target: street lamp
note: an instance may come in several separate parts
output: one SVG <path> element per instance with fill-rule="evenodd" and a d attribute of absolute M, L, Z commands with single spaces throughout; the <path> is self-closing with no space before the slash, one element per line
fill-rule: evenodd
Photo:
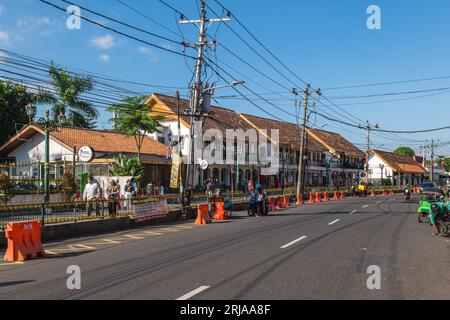
<path fill-rule="evenodd" d="M 49 148 L 49 139 L 50 131 L 57 127 L 54 121 L 50 120 L 49 115 L 49 110 L 45 110 L 45 117 L 38 120 L 37 124 L 44 129 L 45 133 L 45 144 L 44 167 L 44 208 L 47 208 L 49 200 L 49 153 L 50 155 Z"/>
<path fill-rule="evenodd" d="M 32 121 L 34 117 L 36 114 L 36 105 L 35 107 L 32 103 L 28 103 L 25 107 L 26 112 L 29 119 L 29 123 L 32 123 Z"/>
<path fill-rule="evenodd" d="M 382 187 L 384 183 L 383 178 L 383 174 L 385 166 L 384 164 L 379 164 L 379 165 L 381 172 L 381 185 Z"/>

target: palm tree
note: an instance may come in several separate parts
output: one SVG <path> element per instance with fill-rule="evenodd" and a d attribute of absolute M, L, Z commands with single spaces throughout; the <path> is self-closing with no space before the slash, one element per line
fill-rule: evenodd
<path fill-rule="evenodd" d="M 70 125 L 74 127 L 88 128 L 92 128 L 92 121 L 98 117 L 98 113 L 91 103 L 82 100 L 81 96 L 82 94 L 93 90 L 93 84 L 91 76 L 85 75 L 71 75 L 70 73 L 63 69 L 58 68 L 52 63 L 49 70 L 49 74 L 52 79 L 52 84 L 55 92 L 54 101 L 52 109 L 52 114 L 53 120 L 65 125 Z"/>
<path fill-rule="evenodd" d="M 125 97 L 122 103 L 112 105 L 108 110 L 115 115 L 113 131 L 125 134 L 129 137 L 134 137 L 137 149 L 138 160 L 140 160 L 141 149 L 145 138 L 148 133 L 152 133 L 159 132 L 158 127 L 160 127 L 160 122 L 164 120 L 164 117 L 150 114 L 151 110 L 149 106 L 145 104 L 145 97 Z"/>

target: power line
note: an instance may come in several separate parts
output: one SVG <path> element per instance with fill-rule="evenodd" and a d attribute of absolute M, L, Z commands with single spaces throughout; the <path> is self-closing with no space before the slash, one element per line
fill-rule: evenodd
<path fill-rule="evenodd" d="M 196 58 L 192 56 L 187 55 L 183 53 L 175 51 L 171 49 L 165 48 L 159 45 L 157 45 L 130 35 L 116 29 L 109 27 L 85 17 L 80 15 L 73 14 L 73 15 L 90 23 L 110 31 L 141 43 L 143 43 L 149 46 L 157 48 L 177 55 L 186 57 L 195 60 Z M 45 0 L 40 0 L 40 1 L 57 9 L 63 12 L 67 12 L 66 11 L 65 9 L 58 6 Z"/>

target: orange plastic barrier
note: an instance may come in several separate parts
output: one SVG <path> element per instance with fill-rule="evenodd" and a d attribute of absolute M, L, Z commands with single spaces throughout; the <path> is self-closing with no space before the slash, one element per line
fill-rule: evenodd
<path fill-rule="evenodd" d="M 389 195 L 393 196 L 394 195 L 395 195 L 392 189 L 391 188 Z"/>
<path fill-rule="evenodd" d="M 310 204 L 314 204 L 315 202 L 315 197 L 313 193 L 310 193 L 309 202 Z"/>
<path fill-rule="evenodd" d="M 228 218 L 228 217 L 225 210 L 225 205 L 223 201 L 219 201 L 221 202 L 215 202 L 216 210 L 216 212 L 214 216 L 213 217 L 214 220 L 227 220 Z"/>
<path fill-rule="evenodd" d="M 320 192 L 317 192 L 316 194 L 316 198 L 315 199 L 316 203 L 320 203 L 321 201 L 321 197 L 322 197 Z"/>
<path fill-rule="evenodd" d="M 269 197 L 268 203 L 269 207 L 269 212 L 277 211 L 276 210 L 275 199 L 273 197 Z"/>
<path fill-rule="evenodd" d="M 303 199 L 304 198 L 300 195 L 297 195 L 296 197 L 297 201 L 296 199 L 296 205 L 299 206 L 304 204 Z"/>
<path fill-rule="evenodd" d="M 371 196 L 374 197 L 376 197 L 376 191 L 373 189 L 371 192 Z"/>
<path fill-rule="evenodd" d="M 387 196 L 388 194 L 387 190 L 385 189 L 383 189 L 383 196 Z"/>
<path fill-rule="evenodd" d="M 285 208 L 289 208 L 290 204 L 290 197 L 288 196 L 284 196 L 283 203 L 283 204 Z"/>
<path fill-rule="evenodd" d="M 5 234 L 8 241 L 8 247 L 4 257 L 4 260 L 9 262 L 22 261 L 44 256 L 45 252 L 42 246 L 41 239 L 41 225 L 40 221 L 26 221 L 28 222 L 13 223 L 7 224 L 7 229 Z"/>
<path fill-rule="evenodd" d="M 334 198 L 332 199 L 336 200 L 339 200 L 338 194 L 336 190 L 334 193 Z"/>
<path fill-rule="evenodd" d="M 345 199 L 345 194 L 342 190 L 341 192 L 340 197 L 341 200 Z"/>
<path fill-rule="evenodd" d="M 211 219 L 209 215 L 209 208 L 208 204 L 199 204 L 198 207 L 197 220 L 196 218 L 195 224 L 206 224 L 211 223 Z"/>

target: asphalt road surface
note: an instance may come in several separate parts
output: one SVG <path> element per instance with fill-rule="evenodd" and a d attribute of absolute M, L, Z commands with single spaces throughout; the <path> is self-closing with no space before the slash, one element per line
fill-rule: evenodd
<path fill-rule="evenodd" d="M 297 299 L 450 299 L 450 243 L 448 239 L 433 236 L 429 224 L 419 224 L 417 220 L 417 197 L 408 202 L 398 195 L 391 197 L 383 197 L 334 201 L 284 210 L 267 217 L 248 217 L 243 213 L 226 222 L 200 226 L 190 223 L 179 223 L 130 230 L 123 232 L 44 245 L 48 254 L 46 258 L 20 264 L 0 263 L 0 299 L 186 299 L 201 300 L 218 299 L 222 300 Z M 80 266 L 81 274 L 81 290 L 67 289 L 67 268 L 72 265 Z M 367 272 L 370 266 L 379 266 L 381 289 L 369 290 L 367 280 L 373 274 Z"/>

